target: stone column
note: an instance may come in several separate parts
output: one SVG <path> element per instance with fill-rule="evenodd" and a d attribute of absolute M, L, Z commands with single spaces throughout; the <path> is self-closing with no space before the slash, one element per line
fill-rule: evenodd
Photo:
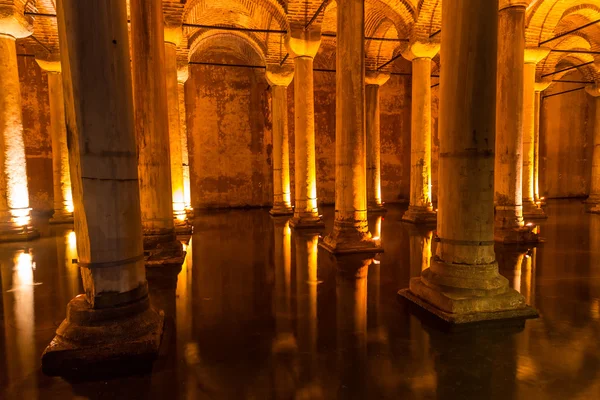
<path fill-rule="evenodd" d="M 82 370 L 98 362 L 113 362 L 115 368 L 139 360 L 147 360 L 157 355 L 162 333 L 163 316 L 150 308 L 144 263 L 132 94 L 126 4 L 119 0 L 61 0 L 57 9 L 62 66 L 67 130 L 69 136 L 70 166 L 75 206 L 75 230 L 77 238 L 77 249 L 85 293 L 74 298 L 68 305 L 67 318 L 60 326 L 55 337 L 42 356 L 42 365 L 46 373 L 59 374 L 76 369 Z"/>
<path fill-rule="evenodd" d="M 325 238 L 320 245 L 333 254 L 380 251 L 381 247 L 372 238 L 368 228 L 367 214 L 366 147 L 365 122 L 365 73 L 364 26 L 364 2 L 360 0 L 339 0 L 337 10 L 337 43 L 336 104 L 336 168 L 335 191 L 335 218 L 333 232 Z"/>
<path fill-rule="evenodd" d="M 21 95 L 16 50 L 16 40 L 32 35 L 32 28 L 30 23 L 14 5 L 0 5 L 0 157 L 0 241 L 16 241 L 27 240 L 38 237 L 39 233 L 32 227 L 31 222 L 25 152 L 23 132 Z"/>
<path fill-rule="evenodd" d="M 179 103 L 180 121 L 182 156 L 183 179 L 184 183 L 184 195 L 186 212 L 188 219 L 192 219 L 194 215 L 191 205 L 190 175 L 188 143 L 186 114 L 185 91 L 185 82 L 188 80 L 189 74 L 187 63 L 185 66 L 179 66 L 178 71 L 178 93 Z"/>
<path fill-rule="evenodd" d="M 184 180 L 182 156 L 183 156 L 181 135 L 179 101 L 177 54 L 176 50 L 182 39 L 182 33 L 181 26 L 176 27 L 166 27 L 164 37 L 166 80 L 166 88 L 168 112 L 168 125 L 171 172 L 172 200 L 174 223 L 176 232 L 182 234 L 191 234 L 192 227 L 187 220 L 185 208 Z"/>
<path fill-rule="evenodd" d="M 318 210 L 316 172 L 314 110 L 313 61 L 320 45 L 320 30 L 305 30 L 301 28 L 292 28 L 286 39 L 287 48 L 294 60 L 295 69 L 294 90 L 295 122 L 295 201 L 294 216 L 291 221 L 291 227 L 296 228 L 311 228 L 324 226 Z"/>
<path fill-rule="evenodd" d="M 525 218 L 534 219 L 543 219 L 547 217 L 540 204 L 536 201 L 535 194 L 535 155 L 536 141 L 535 137 L 536 105 L 536 92 L 535 88 L 536 84 L 536 70 L 537 64 L 548 55 L 550 50 L 545 48 L 526 48 L 525 53 L 524 76 L 523 124 L 523 180 L 522 184 L 523 196 L 523 214 Z"/>
<path fill-rule="evenodd" d="M 600 214 L 600 85 L 596 84 L 596 85 L 586 87 L 586 92 L 594 97 L 595 105 L 595 114 L 594 125 L 593 144 L 592 167 L 590 187 L 590 194 L 586 202 L 586 212 L 591 213 Z"/>
<path fill-rule="evenodd" d="M 431 59 L 439 52 L 439 43 L 424 41 L 414 41 L 403 54 L 404 58 L 412 61 L 412 101 L 411 124 L 411 167 L 410 200 L 409 208 L 402 219 L 407 222 L 419 224 L 435 224 L 437 216 L 432 206 L 431 183 L 432 170 L 431 165 L 432 140 L 431 127 Z"/>
<path fill-rule="evenodd" d="M 184 257 L 181 243 L 177 241 L 174 229 L 172 191 L 170 168 L 170 150 L 168 108 L 165 63 L 165 53 L 162 3 L 155 1 L 132 0 L 130 4 L 132 49 L 133 81 L 136 132 L 137 138 L 139 179 L 144 245 L 147 266 L 170 265 L 181 265 Z"/>
<path fill-rule="evenodd" d="M 420 277 L 410 279 L 410 288 L 398 292 L 426 310 L 451 323 L 463 323 L 484 320 L 535 316 L 537 312 L 526 305 L 522 296 L 508 286 L 508 281 L 499 274 L 494 251 L 494 217 L 493 190 L 495 113 L 498 28 L 498 1 L 456 0 L 443 3 L 441 58 L 444 62 L 441 79 L 439 132 L 440 136 L 440 169 L 436 256 L 432 259 L 430 268 L 423 271 Z"/>
<path fill-rule="evenodd" d="M 68 152 L 62 77 L 60 60 L 48 60 L 36 59 L 41 68 L 47 72 L 50 110 L 50 123 L 52 150 L 54 210 L 50 223 L 54 224 L 65 223 L 73 223 L 73 201 L 69 165 L 69 156 Z"/>
<path fill-rule="evenodd" d="M 512 1 L 502 0 L 499 16 L 497 91 L 496 155 L 495 168 L 495 241 L 503 243 L 519 243 L 536 242 L 538 239 L 531 226 L 526 226 L 523 217 L 522 191 L 523 105 L 523 92 L 525 33 L 525 23 L 526 1 Z"/>
<path fill-rule="evenodd" d="M 269 65 L 266 74 L 266 79 L 271 87 L 272 99 L 273 149 L 273 187 L 274 195 L 273 206 L 269 214 L 276 216 L 289 215 L 293 215 L 293 209 L 291 203 L 289 157 L 288 111 L 287 100 L 287 88 L 293 79 L 294 74 L 292 68 L 282 67 L 278 65 Z"/>
<path fill-rule="evenodd" d="M 381 152 L 380 129 L 380 109 L 379 88 L 389 80 L 390 75 L 386 73 L 374 72 L 368 72 L 365 77 L 366 91 L 366 131 L 367 195 L 368 212 L 385 212 L 382 199 L 381 190 Z"/>
<path fill-rule="evenodd" d="M 539 183 L 539 170 L 540 148 L 540 126 L 541 104 L 541 93 L 548 88 L 552 81 L 546 82 L 536 82 L 535 87 L 534 130 L 534 195 L 536 203 L 539 203 L 542 207 L 546 205 L 545 199 L 541 194 Z"/>

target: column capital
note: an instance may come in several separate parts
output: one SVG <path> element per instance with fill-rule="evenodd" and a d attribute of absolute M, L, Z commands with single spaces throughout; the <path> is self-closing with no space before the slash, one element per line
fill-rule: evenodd
<path fill-rule="evenodd" d="M 286 46 L 290 54 L 293 58 L 298 57 L 309 57 L 314 58 L 316 55 L 319 49 L 321 41 L 321 32 L 320 28 L 315 28 L 307 30 L 299 28 L 292 28 L 285 37 Z"/>
<path fill-rule="evenodd" d="M 591 96 L 596 98 L 600 97 L 600 84 L 598 83 L 594 83 L 593 85 L 589 85 L 585 87 L 585 91 Z"/>
<path fill-rule="evenodd" d="M 45 57 L 36 56 L 35 59 L 37 63 L 43 71 L 50 73 L 61 73 L 62 71 L 60 59 L 60 55 L 56 54 L 50 54 Z"/>
<path fill-rule="evenodd" d="M 547 89 L 552 83 L 552 81 L 536 81 L 534 85 L 534 90 L 537 92 L 541 92 Z"/>
<path fill-rule="evenodd" d="M 31 18 L 26 16 L 17 10 L 15 5 L 0 5 L 0 35 L 4 35 L 12 37 L 15 39 L 19 39 L 27 37 L 33 34 L 33 26 L 31 20 Z"/>
<path fill-rule="evenodd" d="M 431 59 L 436 56 L 440 49 L 440 43 L 436 41 L 426 40 L 413 40 L 402 52 L 402 56 L 409 61 L 421 58 L 427 58 Z"/>
<path fill-rule="evenodd" d="M 550 49 L 545 47 L 526 47 L 524 54 L 524 64 L 536 64 L 543 60 L 543 59 L 547 57 L 550 52 Z"/>
<path fill-rule="evenodd" d="M 287 87 L 292 82 L 294 75 L 294 70 L 289 66 L 280 66 L 276 64 L 268 64 L 266 71 L 266 79 L 270 86 L 280 86 Z"/>
<path fill-rule="evenodd" d="M 181 43 L 183 38 L 182 25 L 169 25 L 165 24 L 164 31 L 164 42 L 173 44 L 178 47 Z"/>
<path fill-rule="evenodd" d="M 365 84 L 368 85 L 374 85 L 381 86 L 385 84 L 390 78 L 390 74 L 388 73 L 377 71 L 368 71 L 365 75 Z"/>
<path fill-rule="evenodd" d="M 499 9 L 500 11 L 507 8 L 514 7 L 522 7 L 527 8 L 532 1 L 533 0 L 500 0 L 499 5 Z"/>
<path fill-rule="evenodd" d="M 183 84 L 188 80 L 189 76 L 189 68 L 187 64 L 183 65 L 178 65 L 177 74 L 177 79 L 179 84 Z"/>

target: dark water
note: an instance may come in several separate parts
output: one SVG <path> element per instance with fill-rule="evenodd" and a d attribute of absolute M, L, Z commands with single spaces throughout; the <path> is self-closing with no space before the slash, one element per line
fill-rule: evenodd
<path fill-rule="evenodd" d="M 284 221 L 271 219 L 266 211 L 235 211 L 197 216 L 187 261 L 178 277 L 164 277 L 150 282 L 153 303 L 169 316 L 161 354 L 151 374 L 75 383 L 41 374 L 39 357 L 65 315 L 67 301 L 82 291 L 78 268 L 71 261 L 75 256 L 74 234 L 54 228 L 45 228 L 45 237 L 28 244 L 0 244 L 1 279 L 0 322 L 0 399 L 140 398 L 193 399 L 553 399 L 600 399 L 600 216 L 587 215 L 578 201 L 556 201 L 548 203 L 549 220 L 540 224 L 545 243 L 536 248 L 496 249 L 502 272 L 543 316 L 522 324 L 506 323 L 477 326 L 449 333 L 397 300 L 397 291 L 408 286 L 409 279 L 426 267 L 432 246 L 432 232 L 415 229 L 400 222 L 403 208 L 391 207 L 383 219 L 371 221 L 371 231 L 381 239 L 386 252 L 373 260 L 357 258 L 335 259 L 317 247 L 318 234 L 292 232 Z M 328 231 L 331 227 L 332 209 L 324 209 Z"/>

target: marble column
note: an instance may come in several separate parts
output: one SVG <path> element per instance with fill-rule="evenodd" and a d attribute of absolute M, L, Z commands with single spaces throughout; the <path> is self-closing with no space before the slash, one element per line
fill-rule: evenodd
<path fill-rule="evenodd" d="M 546 204 L 545 199 L 541 194 L 539 183 L 539 170 L 540 148 L 540 126 L 541 104 L 541 93 L 549 87 L 552 82 L 550 81 L 546 82 L 542 81 L 543 82 L 536 82 L 535 85 L 534 130 L 534 195 L 536 203 L 539 203 L 543 208 Z"/>
<path fill-rule="evenodd" d="M 321 243 L 322 247 L 334 254 L 381 251 L 379 243 L 373 240 L 368 228 L 367 213 L 366 146 L 365 123 L 365 55 L 363 34 L 365 21 L 363 0 L 338 0 L 337 15 L 337 31 L 336 116 L 336 164 L 335 195 L 335 217 L 333 231 Z"/>
<path fill-rule="evenodd" d="M 269 65 L 266 74 L 266 79 L 271 87 L 272 101 L 273 149 L 273 189 L 274 195 L 273 206 L 269 213 L 274 216 L 291 215 L 294 213 L 291 203 L 289 157 L 288 109 L 287 100 L 287 88 L 292 81 L 294 74 L 292 69 L 288 67 L 281 67 L 278 65 Z"/>
<path fill-rule="evenodd" d="M 144 262 L 131 79 L 126 4 L 119 0 L 61 0 L 57 9 L 62 66 L 67 130 L 69 137 L 69 154 L 75 206 L 75 230 L 77 238 L 77 250 L 85 294 L 76 297 L 68 304 L 66 320 L 59 326 L 55 337 L 42 356 L 42 366 L 46 373 L 61 374 L 75 370 L 81 371 L 96 363 L 109 362 L 116 368 L 138 360 L 148 361 L 157 355 L 161 338 L 164 318 L 150 307 Z"/>
<path fill-rule="evenodd" d="M 536 112 L 536 72 L 537 64 L 549 54 L 550 49 L 544 48 L 529 48 L 525 49 L 524 80 L 523 121 L 523 179 L 522 183 L 523 199 L 523 217 L 529 219 L 543 219 L 547 217 L 540 204 L 536 201 L 535 194 L 535 168 L 536 140 L 535 136 Z"/>
<path fill-rule="evenodd" d="M 511 2 L 503 0 L 499 15 L 497 90 L 497 105 L 495 180 L 495 241 L 502 243 L 520 243 L 537 242 L 538 238 L 534 231 L 534 227 L 525 224 L 523 217 L 522 187 L 523 147 L 523 93 L 525 34 L 526 1 Z"/>
<path fill-rule="evenodd" d="M 185 83 L 189 77 L 189 72 L 187 64 L 178 67 L 178 95 L 179 101 L 180 123 L 181 144 L 182 150 L 182 166 L 183 172 L 184 194 L 186 212 L 188 219 L 193 219 L 194 215 L 193 209 L 191 205 L 190 169 L 189 164 L 189 159 L 186 112 L 185 93 Z"/>
<path fill-rule="evenodd" d="M 168 125 L 171 172 L 172 200 L 174 223 L 176 232 L 180 234 L 191 234 L 192 230 L 192 225 L 188 222 L 185 209 L 185 203 L 182 142 L 181 135 L 179 101 L 177 55 L 177 47 L 180 43 L 182 39 L 182 30 L 181 26 L 174 27 L 170 26 L 165 28 L 164 38 L 165 42 L 165 60 L 167 101 L 168 111 Z"/>
<path fill-rule="evenodd" d="M 381 190 L 381 150 L 380 127 L 380 107 L 379 88 L 389 80 L 390 75 L 386 73 L 376 72 L 368 72 L 365 77 L 366 127 L 366 138 L 367 188 L 367 203 L 369 212 L 384 212 L 386 211 L 383 205 Z"/>
<path fill-rule="evenodd" d="M 589 213 L 600 214 L 600 85 L 595 84 L 595 85 L 586 87 L 586 92 L 594 97 L 595 105 L 595 112 L 593 141 L 592 166 L 590 189 L 590 194 L 586 201 L 586 211 Z"/>
<path fill-rule="evenodd" d="M 509 287 L 508 280 L 499 274 L 494 251 L 494 214 L 493 193 L 494 147 L 496 87 L 498 28 L 498 1 L 457 0 L 443 3 L 441 58 L 444 62 L 441 79 L 439 132 L 440 136 L 440 168 L 436 255 L 431 261 L 431 266 L 418 277 L 411 279 L 409 288 L 398 293 L 439 318 L 451 323 L 464 323 L 485 320 L 537 316 L 536 312 L 525 304 L 523 296 Z"/>
<path fill-rule="evenodd" d="M 286 44 L 289 52 L 294 61 L 295 68 L 294 91 L 295 125 L 295 195 L 294 216 L 291 221 L 291 227 L 296 228 L 320 228 L 324 226 L 318 209 L 316 173 L 314 106 L 313 61 L 320 46 L 320 30 L 305 30 L 301 27 L 292 27 L 286 38 Z"/>
<path fill-rule="evenodd" d="M 439 43 L 424 41 L 414 41 L 403 54 L 404 58 L 412 61 L 412 101 L 411 124 L 411 166 L 410 197 L 409 210 L 402 216 L 403 221 L 418 224 L 435 224 L 437 216 L 432 205 L 431 183 L 432 177 L 431 155 L 432 151 L 431 112 L 431 60 L 439 52 Z"/>
<path fill-rule="evenodd" d="M 41 68 L 47 72 L 49 100 L 50 108 L 50 123 L 52 151 L 54 212 L 49 222 L 53 224 L 68 223 L 73 223 L 73 202 L 69 164 L 69 156 L 68 152 L 62 77 L 61 65 L 59 60 L 50 60 L 36 59 Z"/>
<path fill-rule="evenodd" d="M 31 226 L 31 210 L 29 206 L 29 198 L 25 150 L 23 134 L 22 105 L 16 50 L 16 40 L 30 36 L 32 32 L 32 27 L 28 19 L 21 14 L 14 5 L 0 4 L 0 157 L 0 241 L 18 241 L 36 238 L 40 234 Z"/>
<path fill-rule="evenodd" d="M 147 266 L 181 265 L 184 257 L 181 243 L 177 241 L 174 228 L 171 175 L 168 107 L 165 62 L 163 15 L 161 3 L 154 1 L 132 0 L 130 6 L 131 22 L 133 85 L 138 156 L 138 163 L 142 221 L 144 236 L 144 248 Z"/>

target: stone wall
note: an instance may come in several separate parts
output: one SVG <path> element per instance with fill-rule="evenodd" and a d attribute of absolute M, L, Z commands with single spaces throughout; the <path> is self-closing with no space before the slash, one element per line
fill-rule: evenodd
<path fill-rule="evenodd" d="M 594 99 L 582 90 L 547 98 L 542 101 L 540 140 L 540 189 L 541 195 L 550 198 L 581 197 L 588 195 L 590 182 L 594 110 Z M 545 95 L 564 91 L 584 86 L 576 83 L 557 83 L 545 91 Z M 578 72 L 566 76 L 561 80 L 583 80 L 582 76 Z"/>

